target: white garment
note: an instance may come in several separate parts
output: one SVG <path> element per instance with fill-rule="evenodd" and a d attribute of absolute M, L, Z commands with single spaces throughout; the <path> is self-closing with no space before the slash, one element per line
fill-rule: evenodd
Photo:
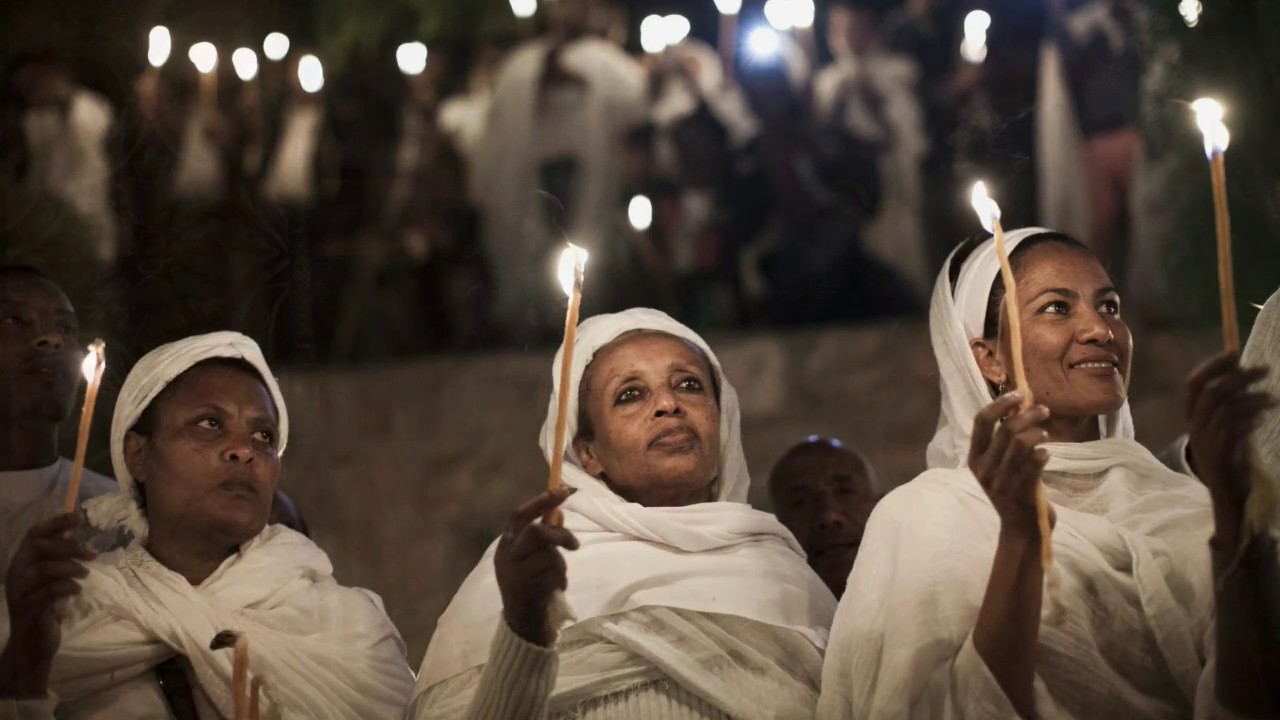
<path fill-rule="evenodd" d="M 610 255 L 603 252 L 619 217 L 624 135 L 646 119 L 645 77 L 640 66 L 623 51 L 602 39 L 584 38 L 569 43 L 559 55 L 563 69 L 584 81 L 585 85 L 558 85 L 538 96 L 549 42 L 534 40 L 514 50 L 497 75 L 484 136 L 473 158 L 470 194 L 478 204 L 482 220 L 482 241 L 492 261 L 495 315 L 510 333 L 526 333 L 531 299 L 549 296 L 552 276 L 537 269 L 551 266 L 547 253 L 567 236 L 593 253 L 594 267 L 601 268 Z M 560 158 L 572 159 L 578 164 L 573 198 L 544 197 L 540 170 L 545 162 Z M 562 228 L 549 227 L 545 219 L 560 201 L 571 210 Z M 555 319 L 548 315 L 543 320 L 552 324 Z"/>
<path fill-rule="evenodd" d="M 69 485 L 72 462 L 61 458 L 51 465 L 38 469 L 0 473 L 0 584 L 22 538 L 32 526 L 62 513 Z M 80 502 L 99 496 L 117 492 L 117 485 L 113 480 L 86 469 L 82 477 L 79 493 Z"/>
<path fill-rule="evenodd" d="M 490 106 L 492 102 L 492 89 L 474 89 L 467 93 L 450 96 L 442 102 L 438 113 L 437 124 L 441 131 L 450 136 L 460 154 L 471 164 L 483 138 Z"/>
<path fill-rule="evenodd" d="M 1243 365 L 1268 365 L 1272 372 L 1260 385 L 1260 389 L 1280 398 L 1280 291 L 1276 291 L 1266 302 L 1256 320 L 1242 353 L 1241 361 Z M 1257 448 L 1262 459 L 1265 473 L 1273 482 L 1280 483 L 1280 413 L 1273 409 L 1253 436 L 1253 445 Z"/>
<path fill-rule="evenodd" d="M 304 718 L 400 718 L 412 687 L 412 676 L 404 661 L 405 647 L 376 595 L 365 590 L 341 587 L 334 579 L 327 555 L 306 538 L 282 526 L 271 525 L 195 588 L 137 545 L 104 555 L 86 564 L 91 574 L 82 581 L 82 594 L 69 604 L 62 645 L 53 665 L 52 689 L 59 699 L 58 720 L 105 720 L 109 718 L 170 718 L 155 677 L 154 666 L 177 654 L 186 657 L 200 717 L 209 720 L 228 718 L 234 713 L 231 693 L 232 651 L 211 651 L 208 644 L 219 631 L 232 629 L 249 637 L 251 671 L 268 680 L 263 717 Z"/>
<path fill-rule="evenodd" d="M 770 661 L 806 661 L 796 648 L 807 647 L 815 658 L 823 648 L 834 597 L 807 565 L 795 538 L 772 516 L 745 505 L 750 480 L 742 447 L 738 401 L 714 354 L 700 336 L 657 310 L 633 309 L 622 313 L 592 317 L 579 327 L 570 376 L 567 439 L 576 435 L 579 383 L 594 354 L 624 332 L 642 329 L 663 332 L 694 343 L 705 352 L 721 382 L 721 452 L 716 501 L 683 507 L 647 507 L 625 501 L 582 469 L 568 439 L 564 449 L 552 449 L 558 400 L 560 351 L 554 364 L 553 389 L 541 443 L 546 458 L 561 450 L 565 457 L 563 481 L 579 490 L 563 504 L 565 526 L 579 538 L 580 550 L 564 553 L 569 579 L 567 598 L 579 620 L 559 638 L 565 664 L 599 669 L 585 682 L 562 671 L 551 699 L 552 708 L 618 688 L 618 680 L 653 673 L 653 669 L 713 702 L 729 697 L 723 683 L 763 674 L 766 663 L 712 644 L 696 646 L 692 632 L 678 631 L 677 624 L 688 624 L 706 636 L 716 635 L 709 613 L 751 620 L 755 652 Z M 419 718 L 437 717 L 436 702 L 447 704 L 445 698 L 421 701 L 436 685 L 484 664 L 501 617 L 501 601 L 493 568 L 494 542 L 440 619 L 425 656 L 417 687 Z M 815 691 L 787 678 L 773 678 L 789 687 L 777 697 L 796 698 Z M 736 717 L 760 716 L 761 708 L 745 712 L 740 694 L 726 712 Z M 614 667 L 598 661 L 602 652 L 618 658 Z M 687 611 L 673 616 L 666 609 Z"/>
<path fill-rule="evenodd" d="M 1035 118 L 1038 202 L 1041 220 L 1051 227 L 1058 228 L 1077 238 L 1086 237 L 1089 229 L 1089 207 L 1081 157 L 1082 138 L 1068 85 L 1061 52 L 1052 38 L 1045 38 L 1039 54 L 1037 93 Z"/>
<path fill-rule="evenodd" d="M 1050 457 L 1043 478 L 1058 519 L 1052 538 L 1064 612 L 1041 622 L 1035 682 L 1036 708 L 1040 718 L 1201 718 L 1225 716 L 1214 701 L 1213 586 L 1208 544 L 1214 522 L 1207 490 L 1195 480 L 1168 470 L 1134 440 L 1126 409 L 1103 423 L 1116 429 L 1095 442 L 1046 444 Z M 942 380 L 943 408 L 938 434 L 930 448 L 929 471 L 886 496 L 872 515 L 835 622 L 825 664 L 819 718 L 1013 718 L 1015 711 L 974 646 L 972 633 L 986 590 L 1000 522 L 976 479 L 953 450 L 968 444 L 968 427 L 990 397 L 968 346 L 964 318 L 977 317 L 998 266 L 989 241 L 968 259 L 953 299 L 946 266 L 940 273 L 931 311 L 931 329 Z M 1019 241 L 1039 230 L 1010 232 Z"/>
<path fill-rule="evenodd" d="M 267 171 L 263 192 L 267 199 L 280 203 L 310 204 L 315 200 L 317 191 L 315 162 L 320 143 L 324 117 L 324 107 L 317 102 L 292 103 L 286 108 L 282 133 L 274 156 Z"/>
<path fill-rule="evenodd" d="M 111 107 L 104 98 L 86 89 L 76 88 L 65 108 L 47 107 L 30 109 L 23 117 L 23 129 L 31 160 L 29 179 L 31 184 L 70 205 L 90 227 L 95 236 L 94 252 L 97 259 L 103 262 L 113 261 L 118 253 L 117 226 L 111 199 L 111 163 L 106 144 L 114 121 Z"/>
<path fill-rule="evenodd" d="M 275 405 L 278 417 L 278 434 L 277 453 L 282 456 L 287 446 L 289 425 L 287 407 L 278 384 L 259 347 L 251 338 L 237 332 L 221 331 L 190 337 L 163 345 L 148 353 L 135 364 L 121 387 L 113 413 L 110 441 L 113 465 L 121 493 L 96 499 L 85 506 L 90 524 L 105 530 L 123 526 L 133 535 L 135 544 L 143 542 L 148 534 L 146 520 L 135 498 L 133 478 L 124 457 L 124 438 L 153 400 L 174 380 L 200 362 L 216 358 L 243 359 L 258 371 Z"/>
<path fill-rule="evenodd" d="M 862 140 L 886 144 L 886 152 L 881 156 L 879 172 L 883 189 L 880 208 L 863 233 L 863 243 L 874 256 L 894 269 L 922 294 L 927 291 L 929 282 L 922 221 L 923 201 L 921 166 L 928 147 L 923 112 L 918 99 L 918 69 L 910 59 L 876 49 L 862 57 L 841 58 L 819 71 L 814 82 L 815 102 L 819 116 L 829 123 L 837 123 Z M 883 123 L 861 95 L 853 89 L 863 75 L 883 99 Z M 844 104 L 843 118 L 833 117 L 842 100 Z"/>
<path fill-rule="evenodd" d="M 224 196 L 227 190 L 225 172 L 221 151 L 207 134 L 205 128 L 206 123 L 205 110 L 194 105 L 192 111 L 187 114 L 179 149 L 173 183 L 173 193 L 176 198 L 188 204 L 198 205 L 211 204 Z"/>

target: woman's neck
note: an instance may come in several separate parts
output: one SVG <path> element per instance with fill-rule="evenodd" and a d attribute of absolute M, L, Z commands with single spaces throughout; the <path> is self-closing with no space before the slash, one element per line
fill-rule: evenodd
<path fill-rule="evenodd" d="M 232 554 L 238 549 L 234 544 L 230 546 L 205 539 L 187 537 L 151 526 L 145 547 L 151 555 L 167 568 L 181 575 L 193 586 L 198 586 L 206 579 Z"/>
<path fill-rule="evenodd" d="M 1070 442 L 1087 442 L 1100 439 L 1100 427 L 1097 416 L 1070 417 L 1052 416 L 1043 424 L 1047 433 L 1049 442 L 1063 443 Z"/>

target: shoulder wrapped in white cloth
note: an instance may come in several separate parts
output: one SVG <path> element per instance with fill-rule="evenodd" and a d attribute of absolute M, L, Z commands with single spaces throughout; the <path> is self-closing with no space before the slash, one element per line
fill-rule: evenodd
<path fill-rule="evenodd" d="M 1116 413 L 1099 419 L 1103 438 L 1095 442 L 1046 444 L 1050 459 L 1042 478 L 1058 518 L 1052 537 L 1064 612 L 1051 622 L 1042 618 L 1035 682 L 1037 715 L 1046 718 L 1125 718 L 1220 717 L 1213 701 L 1213 587 L 1208 545 L 1213 520 L 1207 492 L 1198 482 L 1167 469 L 1134 440 L 1127 404 Z M 942 407 L 938 430 L 929 448 L 929 471 L 886 496 L 872 515 L 834 623 L 825 663 L 819 718 L 1013 718 L 1014 709 L 974 646 L 972 634 L 985 593 L 997 542 L 1000 520 L 965 462 L 974 415 L 993 399 L 969 348 L 969 338 L 978 337 L 998 263 L 991 240 L 974 251 L 960 272 L 954 295 L 946 266 L 938 277 L 931 308 L 931 331 L 941 377 Z M 1044 231 L 1031 228 L 1009 233 L 1011 247 Z"/>
<path fill-rule="evenodd" d="M 647 614 L 648 632 L 634 637 L 627 650 L 671 677 L 704 656 L 670 641 L 688 634 L 665 632 L 663 618 L 691 618 L 708 637 L 723 634 L 711 621 L 698 619 L 700 613 L 734 616 L 759 623 L 760 634 L 802 638 L 813 653 L 823 648 L 835 598 L 806 564 L 796 540 L 774 517 L 745 505 L 750 481 L 740 437 L 740 415 L 736 393 L 723 376 L 718 359 L 700 336 L 659 311 L 637 309 L 590 318 L 579 327 L 568 388 L 559 388 L 557 372 L 541 442 L 545 457 L 565 453 L 564 482 L 580 490 L 564 503 L 565 526 L 581 541 L 580 550 L 564 553 L 569 577 L 567 597 L 579 621 L 561 635 L 561 646 L 601 625 L 591 622 L 644 608 L 665 608 L 692 612 Z M 579 384 L 596 351 L 625 333 L 639 330 L 662 332 L 689 341 L 706 353 L 721 384 L 721 456 L 716 501 L 681 507 L 647 507 L 624 500 L 582 469 L 572 447 L 552 448 L 558 392 L 569 391 L 568 439 L 576 434 Z M 464 583 L 441 618 L 426 653 L 416 689 L 419 696 L 440 683 L 486 663 L 490 639 L 501 621 L 501 601 L 493 568 L 494 543 Z M 592 688 L 575 687 L 563 669 L 551 699 L 552 711 L 570 697 L 589 695 Z M 608 687 L 615 677 L 596 677 L 597 688 Z M 764 644 L 773 649 L 787 646 L 782 641 Z M 563 347 L 553 366 L 558 369 Z"/>
<path fill-rule="evenodd" d="M 90 502 L 89 516 L 99 525 L 126 524 L 136 537 L 130 546 L 88 562 L 81 595 L 70 604 L 62 644 L 53 669 L 53 690 L 64 704 L 103 707 L 103 697 L 121 697 L 120 687 L 131 683 L 154 684 L 154 666 L 176 655 L 185 657 L 194 673 L 194 685 L 223 718 L 232 716 L 231 653 L 208 648 L 215 634 L 225 629 L 240 632 L 250 640 L 252 671 L 268 680 L 267 717 L 282 710 L 285 717 L 362 719 L 400 717 L 414 682 L 405 661 L 405 647 L 375 594 L 337 584 L 327 555 L 308 539 L 280 526 L 269 526 L 243 546 L 197 587 L 162 565 L 144 549 L 147 528 L 123 454 L 124 436 L 155 397 L 186 370 L 210 358 L 241 358 L 258 370 L 278 410 L 280 451 L 288 438 L 288 413 L 280 390 L 256 343 L 239 333 L 219 332 L 164 345 L 141 359 L 125 381 L 114 414 L 110 444 L 121 493 Z M 127 704 L 114 716 L 125 717 L 137 708 Z"/>

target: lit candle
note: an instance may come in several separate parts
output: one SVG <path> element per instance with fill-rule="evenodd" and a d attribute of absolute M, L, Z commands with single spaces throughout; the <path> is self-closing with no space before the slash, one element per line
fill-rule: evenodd
<path fill-rule="evenodd" d="M 278 32 L 271 32 L 264 38 L 263 47 L 264 56 L 269 60 L 273 62 L 278 62 L 284 59 L 290 48 L 290 41 L 288 37 L 282 33 Z"/>
<path fill-rule="evenodd" d="M 233 668 L 233 686 L 234 720 L 244 720 L 248 717 L 249 707 L 249 642 L 245 634 L 238 634 L 234 645 Z"/>
<path fill-rule="evenodd" d="M 217 76 L 215 72 L 218 62 L 218 55 L 216 47 L 211 43 L 206 41 L 193 44 L 189 50 L 188 57 L 200 74 L 199 96 L 202 107 L 209 110 L 216 109 L 218 103 L 217 94 Z"/>
<path fill-rule="evenodd" d="M 559 263 L 558 276 L 561 286 L 568 297 L 561 363 L 557 414 L 548 483 L 548 489 L 553 492 L 561 487 L 563 461 L 570 389 L 572 361 L 584 279 L 584 267 L 589 254 L 583 249 L 570 243 L 562 253 Z M 558 508 L 545 515 L 544 522 L 557 526 L 561 525 L 563 518 Z"/>
<path fill-rule="evenodd" d="M 422 74 L 426 67 L 429 53 L 426 45 L 416 41 L 402 44 L 397 48 L 396 55 L 397 64 L 401 72 L 407 76 L 414 76 Z"/>
<path fill-rule="evenodd" d="M 993 234 L 1005 290 L 1003 306 L 1008 327 L 1015 382 L 1015 387 L 1023 392 L 1022 408 L 1028 410 L 1033 404 L 1033 393 L 1027 381 L 1023 355 L 1021 326 L 1018 306 L 1016 281 L 1008 257 L 1003 230 L 1000 220 L 1001 214 L 999 206 L 989 195 L 984 183 L 979 181 L 972 187 L 971 202 L 984 228 Z M 1051 526 L 1048 502 L 1044 495 L 1043 483 L 1037 482 L 1035 498 L 1038 524 L 1041 535 L 1041 558 L 1043 571 L 1051 578 L 1052 560 Z"/>
<path fill-rule="evenodd" d="M 301 87 L 307 94 L 314 94 L 323 89 L 325 82 L 323 66 L 319 58 L 311 54 L 305 54 L 298 61 L 298 79 Z"/>
<path fill-rule="evenodd" d="M 84 402 L 82 409 L 77 440 L 76 452 L 70 478 L 64 509 L 68 514 L 77 508 L 79 491 L 82 479 L 92 419 L 98 392 L 105 367 L 105 343 L 99 338 L 91 344 L 81 366 L 82 371 L 87 383 Z"/>
<path fill-rule="evenodd" d="M 167 61 L 170 56 L 172 48 L 172 38 L 169 30 L 163 26 L 155 26 L 150 30 L 148 42 L 148 62 L 152 72 L 158 71 Z"/>
<path fill-rule="evenodd" d="M 1227 202 L 1225 172 L 1225 153 L 1231 137 L 1223 121 L 1223 107 L 1212 99 L 1202 98 L 1195 101 L 1192 106 L 1196 114 L 1197 123 L 1203 134 L 1205 151 L 1210 164 L 1217 244 L 1221 318 L 1225 345 L 1228 351 L 1239 351 L 1240 345 L 1234 285 L 1229 212 Z"/>
<path fill-rule="evenodd" d="M 1210 164 L 1212 192 L 1214 208 L 1219 282 L 1221 319 L 1225 346 L 1228 351 L 1239 352 L 1240 346 L 1234 279 L 1229 211 L 1226 194 L 1225 153 L 1231 137 L 1223 121 L 1224 110 L 1217 101 L 1203 97 L 1192 104 L 1198 126 L 1203 134 L 1205 152 Z M 1264 466 L 1257 446 L 1250 441 L 1247 455 L 1250 490 L 1245 506 L 1244 528 L 1241 534 L 1241 547 L 1232 565 L 1240 562 L 1253 537 L 1268 531 L 1280 502 L 1273 481 L 1261 471 Z"/>

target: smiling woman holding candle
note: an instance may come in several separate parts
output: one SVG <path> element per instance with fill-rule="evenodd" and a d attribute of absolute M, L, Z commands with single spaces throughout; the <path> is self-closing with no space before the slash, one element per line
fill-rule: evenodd
<path fill-rule="evenodd" d="M 808 566 L 794 538 L 774 517 L 745 505 L 750 480 L 742 449 L 737 398 L 709 347 L 698 335 L 657 310 L 635 309 L 591 318 L 580 326 L 567 387 L 557 377 L 541 439 L 545 456 L 552 458 L 559 392 L 569 392 L 568 447 L 564 449 L 563 490 L 539 495 L 515 511 L 507 528 L 466 581 L 439 622 L 422 667 L 411 717 L 497 720 L 554 717 L 629 719 L 764 718 L 812 716 L 826 635 L 835 598 Z M 535 521 L 556 505 L 563 509 L 563 528 Z M 566 628 L 567 609 L 577 616 Z"/>
<path fill-rule="evenodd" d="M 1240 368 L 1232 355 L 1214 358 L 1188 382 L 1187 403 L 1193 444 L 1214 469 L 1201 482 L 1168 470 L 1135 440 L 1127 402 L 1132 342 L 1115 289 L 1099 261 L 1080 243 L 1059 233 L 1032 228 L 1010 232 L 1006 238 L 1017 286 L 1027 380 L 1038 405 L 1020 410 L 1022 396 L 1010 387 L 1013 374 L 1007 326 L 999 314 L 1004 290 L 993 240 L 957 249 L 938 278 L 931 309 L 931 330 L 942 383 L 942 418 L 927 455 L 930 470 L 882 499 L 866 528 L 863 545 L 878 551 L 859 554 L 837 613 L 824 669 L 820 718 L 1131 718 L 1274 717 L 1279 644 L 1266 645 L 1277 605 L 1265 596 L 1277 588 L 1275 546 L 1268 537 L 1253 537 L 1243 563 L 1229 567 L 1241 532 L 1244 439 L 1273 399 L 1248 389 L 1261 372 Z M 1035 497 L 1041 481 L 1053 512 L 1053 558 L 1060 581 L 1052 613 L 1044 588 Z"/>
<path fill-rule="evenodd" d="M 121 493 L 88 504 L 89 520 L 100 527 L 125 526 L 135 539 L 128 547 L 79 564 L 86 556 L 74 542 L 54 537 L 22 546 L 6 580 L 7 614 L 0 618 L 0 631 L 13 631 L 0 658 L 0 718 L 15 701 L 23 718 L 56 717 L 62 720 L 134 717 L 233 718 L 231 654 L 210 649 L 210 643 L 222 630 L 232 630 L 251 643 L 253 672 L 271 680 L 264 716 L 366 719 L 400 717 L 413 685 L 402 643 L 375 594 L 337 584 L 327 555 L 302 535 L 267 522 L 288 436 L 288 415 L 282 394 L 255 342 L 240 334 L 224 332 L 190 338 L 158 348 L 138 361 L 121 390 L 112 422 L 111 449 Z M 54 618 L 54 597 L 72 596 L 60 629 Z M 48 527 L 60 532 L 72 516 L 65 516 Z"/>

